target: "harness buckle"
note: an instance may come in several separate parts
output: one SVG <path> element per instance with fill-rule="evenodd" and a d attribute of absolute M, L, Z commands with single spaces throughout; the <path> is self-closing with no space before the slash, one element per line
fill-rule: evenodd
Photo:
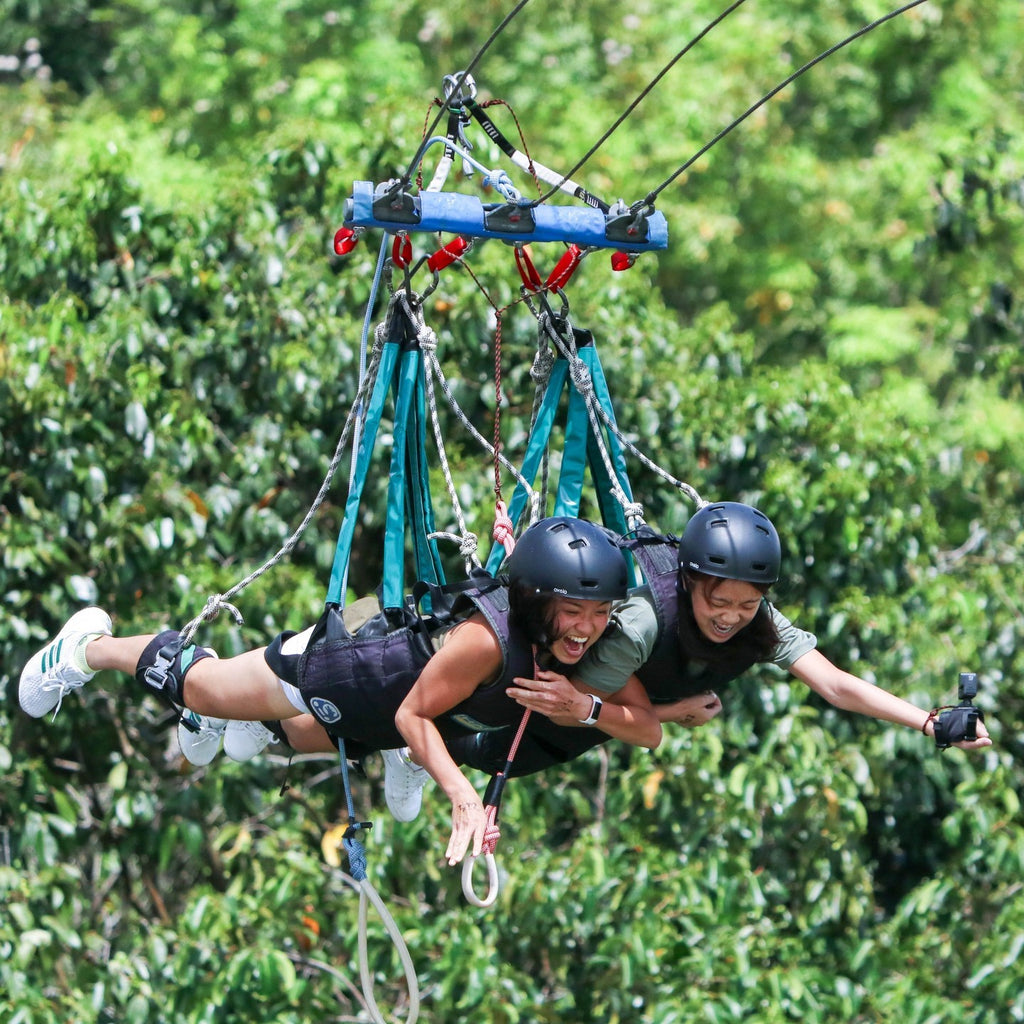
<path fill-rule="evenodd" d="M 166 692 L 168 678 L 175 659 L 184 647 L 180 640 L 164 645 L 156 653 L 153 664 L 145 669 L 143 676 L 145 682 L 148 686 L 163 696 Z"/>

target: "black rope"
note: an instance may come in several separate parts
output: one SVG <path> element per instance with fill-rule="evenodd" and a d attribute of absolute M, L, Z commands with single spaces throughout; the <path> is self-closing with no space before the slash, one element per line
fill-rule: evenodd
<path fill-rule="evenodd" d="M 464 83 L 469 80 L 472 72 L 487 51 L 509 24 L 527 4 L 530 0 L 519 0 L 515 7 L 503 19 L 480 48 L 466 67 L 459 75 L 453 87 L 452 94 L 459 95 Z M 408 186 L 425 150 L 427 141 L 432 136 L 440 121 L 445 115 L 447 107 L 443 105 L 424 135 L 424 141 L 417 150 L 402 179 L 401 188 Z"/>
<path fill-rule="evenodd" d="M 652 91 L 673 66 L 729 15 L 745 2 L 745 0 L 736 0 L 709 23 L 678 52 L 645 87 L 615 121 L 584 155 L 563 177 L 552 189 L 534 201 L 531 205 L 539 205 L 552 197 L 561 187 L 568 180 L 581 169 Z"/>
<path fill-rule="evenodd" d="M 807 71 L 842 48 L 886 22 L 927 1 L 925 0 L 912 0 L 912 1 L 876 19 L 827 49 L 795 71 L 734 120 L 717 134 L 684 163 L 669 177 L 643 199 L 634 205 L 634 209 L 652 205 L 659 194 L 723 138 L 783 89 Z"/>

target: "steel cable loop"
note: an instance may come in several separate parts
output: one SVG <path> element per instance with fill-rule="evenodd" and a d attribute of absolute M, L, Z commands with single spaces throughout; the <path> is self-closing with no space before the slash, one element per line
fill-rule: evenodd
<path fill-rule="evenodd" d="M 472 80 L 472 72 L 490 47 L 530 0 L 520 0 L 517 4 L 503 19 L 480 48 L 466 67 L 458 75 L 452 83 L 452 92 L 457 93 L 461 92 L 463 84 Z M 422 158 L 423 146 L 421 145 L 417 150 L 401 182 L 401 187 L 405 187 L 411 180 L 416 167 Z M 431 136 L 446 111 L 443 105 L 425 134 Z"/>

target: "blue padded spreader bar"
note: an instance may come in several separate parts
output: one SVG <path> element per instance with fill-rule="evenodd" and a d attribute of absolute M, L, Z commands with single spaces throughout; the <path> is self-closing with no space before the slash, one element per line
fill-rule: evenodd
<path fill-rule="evenodd" d="M 376 197 L 372 181 L 355 181 L 353 185 L 353 196 L 345 201 L 344 222 L 345 227 L 375 227 L 390 232 L 443 232 L 467 236 L 501 239 L 506 241 L 575 243 L 581 247 L 614 249 L 629 252 L 665 249 L 668 243 L 667 223 L 663 214 L 655 210 L 642 215 L 637 233 L 624 236 L 622 231 L 633 218 L 607 215 L 591 207 L 539 205 L 518 207 L 505 203 L 483 204 L 477 196 L 446 192 L 398 193 L 394 203 L 380 199 L 387 194 L 387 185 L 382 185 Z"/>

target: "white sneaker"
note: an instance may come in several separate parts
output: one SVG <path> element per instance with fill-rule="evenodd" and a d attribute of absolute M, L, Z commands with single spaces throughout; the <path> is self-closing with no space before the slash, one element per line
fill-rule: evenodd
<path fill-rule="evenodd" d="M 387 807 L 395 820 L 401 822 L 413 821 L 418 815 L 421 807 L 423 787 L 430 777 L 428 772 L 421 766 L 413 764 L 409 758 L 406 748 L 381 751 L 385 767 L 385 796 Z"/>
<path fill-rule="evenodd" d="M 38 719 L 50 711 L 58 712 L 64 696 L 69 692 L 82 686 L 94 676 L 85 659 L 84 649 L 88 641 L 97 637 L 112 635 L 111 619 L 106 613 L 97 607 L 88 607 L 74 614 L 54 639 L 32 657 L 21 673 L 19 687 L 19 702 L 23 712 Z"/>
<path fill-rule="evenodd" d="M 180 721 L 177 728 L 178 743 L 182 754 L 189 763 L 196 766 L 205 766 L 211 763 L 218 751 L 228 720 L 200 715 L 193 711 L 185 708 L 182 717 L 198 727 L 198 731 L 193 731 Z"/>
<path fill-rule="evenodd" d="M 230 720 L 227 725 L 224 735 L 224 751 L 232 760 L 244 762 L 258 755 L 275 739 L 274 734 L 258 721 L 240 721 Z"/>

